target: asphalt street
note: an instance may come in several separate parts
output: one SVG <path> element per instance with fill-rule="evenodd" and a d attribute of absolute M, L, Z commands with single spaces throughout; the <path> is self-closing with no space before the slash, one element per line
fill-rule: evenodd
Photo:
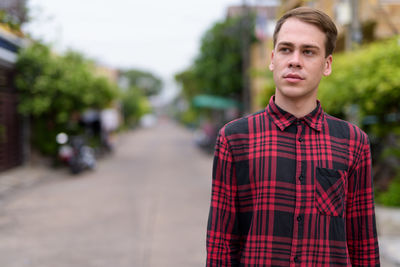
<path fill-rule="evenodd" d="M 113 155 L 101 160 L 96 171 L 84 173 L 77 177 L 71 177 L 67 172 L 56 171 L 53 176 L 34 186 L 19 190 L 2 200 L 0 207 L 0 267 L 22 267 L 26 266 L 45 267 L 111 267 L 183 266 L 187 267 L 204 266 L 205 258 L 205 240 L 210 191 L 212 157 L 200 151 L 194 146 L 191 132 L 171 123 L 161 123 L 153 128 L 141 129 L 121 135 L 117 142 L 117 149 Z"/>

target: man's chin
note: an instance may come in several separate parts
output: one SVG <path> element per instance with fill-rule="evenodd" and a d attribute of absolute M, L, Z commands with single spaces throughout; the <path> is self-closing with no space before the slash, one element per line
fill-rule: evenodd
<path fill-rule="evenodd" d="M 304 97 L 308 95 L 307 93 L 301 90 L 296 90 L 290 89 L 292 90 L 285 90 L 281 91 L 281 95 L 284 97 L 289 98 L 300 98 Z"/>
<path fill-rule="evenodd" d="M 281 96 L 281 97 L 289 99 L 297 99 L 308 98 L 313 96 L 316 90 L 305 90 L 304 88 L 288 87 L 290 88 L 287 87 L 280 89 L 277 89 L 277 94 L 280 94 Z"/>

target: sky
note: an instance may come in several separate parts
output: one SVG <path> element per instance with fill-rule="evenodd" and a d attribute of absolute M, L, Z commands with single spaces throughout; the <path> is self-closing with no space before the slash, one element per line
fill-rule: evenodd
<path fill-rule="evenodd" d="M 244 0 L 112 0 L 27 0 L 32 20 L 23 28 L 33 36 L 53 45 L 55 50 L 61 52 L 69 48 L 80 52 L 106 66 L 125 69 L 132 68 L 137 68 L 152 72 L 161 77 L 167 79 L 172 78 L 174 74 L 189 67 L 198 53 L 202 35 L 216 22 L 224 19 L 229 5 L 240 5 Z M 246 0 L 250 4 L 260 4 L 268 2 L 268 0 Z"/>
<path fill-rule="evenodd" d="M 52 45 L 54 50 L 61 53 L 68 49 L 78 51 L 102 65 L 118 69 L 138 69 L 150 72 L 161 78 L 164 82 L 163 99 L 173 98 L 179 90 L 173 79 L 174 75 L 184 70 L 190 66 L 199 52 L 202 36 L 215 22 L 224 20 L 228 7 L 232 5 L 241 5 L 245 0 L 100 0 L 27 0 L 31 21 L 24 26 L 24 31 L 36 38 Z M 271 0 L 246 0 L 247 4 L 256 4 L 261 5 L 277 1 Z"/>

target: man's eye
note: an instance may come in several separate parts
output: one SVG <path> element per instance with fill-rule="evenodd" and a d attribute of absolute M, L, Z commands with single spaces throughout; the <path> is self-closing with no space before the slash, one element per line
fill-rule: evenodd
<path fill-rule="evenodd" d="M 285 53 L 290 52 L 290 49 L 285 47 L 281 48 L 278 50 Z"/>
<path fill-rule="evenodd" d="M 304 53 L 306 55 L 312 55 L 315 53 L 311 50 L 305 50 Z"/>

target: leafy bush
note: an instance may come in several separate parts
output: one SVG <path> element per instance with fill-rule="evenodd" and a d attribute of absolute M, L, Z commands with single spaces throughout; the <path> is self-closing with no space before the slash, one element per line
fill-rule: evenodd
<path fill-rule="evenodd" d="M 349 108 L 358 111 L 358 121 L 361 127 L 369 134 L 372 146 L 373 159 L 375 174 L 374 178 L 377 191 L 377 201 L 385 205 L 400 205 L 400 176 L 398 166 L 400 159 L 400 148 L 397 140 L 400 134 L 400 39 L 394 39 L 374 43 L 352 52 L 334 55 L 332 74 L 321 82 L 319 89 L 319 98 L 327 112 L 340 117 L 347 117 Z"/>
<path fill-rule="evenodd" d="M 259 91 L 255 97 L 258 106 L 263 107 L 267 106 L 270 98 L 275 92 L 276 87 L 273 78 L 273 73 L 268 69 L 264 71 L 253 71 L 252 75 L 253 77 L 257 77 L 261 76 L 266 79 L 263 89 Z"/>
<path fill-rule="evenodd" d="M 131 126 L 135 125 L 142 116 L 147 113 L 151 112 L 151 107 L 149 102 L 142 91 L 138 88 L 132 87 L 126 92 L 122 95 L 122 110 L 124 117 L 126 126 Z"/>
<path fill-rule="evenodd" d="M 376 200 L 377 202 L 387 206 L 395 206 L 399 207 L 400 205 L 400 175 L 399 175 L 391 182 L 390 186 L 386 192 L 377 192 L 376 195 Z"/>
<path fill-rule="evenodd" d="M 86 109 L 91 108 L 100 109 L 110 104 L 110 102 L 118 96 L 118 88 L 110 83 L 106 78 L 94 75 L 93 67 L 93 63 L 87 60 L 81 55 L 72 51 L 60 56 L 51 53 L 50 48 L 43 44 L 35 43 L 33 45 L 20 51 L 16 65 L 16 73 L 15 83 L 18 90 L 20 99 L 19 106 L 19 112 L 32 118 L 32 137 L 33 145 L 45 154 L 54 154 L 56 151 L 55 137 L 58 131 L 76 131 L 78 127 L 75 117 L 81 113 Z"/>
<path fill-rule="evenodd" d="M 378 117 L 381 122 L 384 122 L 384 117 L 389 113 L 399 111 L 400 107 L 400 47 L 399 40 L 395 39 L 391 39 L 383 42 L 376 43 L 363 47 L 356 51 L 339 54 L 334 54 L 333 67 L 333 71 L 331 75 L 323 79 L 319 87 L 319 98 L 323 104 L 324 108 L 328 113 L 335 114 L 344 114 L 344 108 L 354 104 L 358 105 L 361 116 L 373 115 Z"/>

